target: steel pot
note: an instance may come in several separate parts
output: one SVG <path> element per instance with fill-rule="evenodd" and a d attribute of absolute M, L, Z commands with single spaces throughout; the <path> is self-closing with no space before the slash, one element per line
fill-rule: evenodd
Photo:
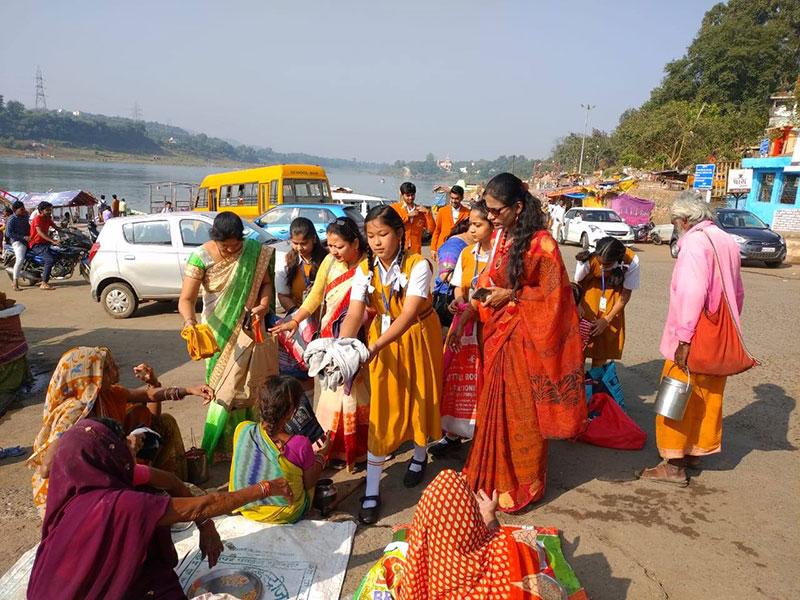
<path fill-rule="evenodd" d="M 673 420 L 680 421 L 683 419 L 691 392 L 692 388 L 691 383 L 691 374 L 689 374 L 687 383 L 668 376 L 663 377 L 660 384 L 655 404 L 655 412 L 660 415 Z"/>

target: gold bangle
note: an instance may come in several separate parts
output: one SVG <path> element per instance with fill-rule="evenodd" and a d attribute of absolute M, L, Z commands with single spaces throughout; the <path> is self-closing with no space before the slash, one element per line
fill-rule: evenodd
<path fill-rule="evenodd" d="M 263 480 L 258 483 L 262 493 L 262 498 L 265 498 L 271 495 L 271 486 L 269 482 Z"/>

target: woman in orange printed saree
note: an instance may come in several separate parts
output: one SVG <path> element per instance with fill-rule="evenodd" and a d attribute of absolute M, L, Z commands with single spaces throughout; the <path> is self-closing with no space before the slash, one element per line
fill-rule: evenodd
<path fill-rule="evenodd" d="M 500 526 L 496 516 L 496 498 L 482 494 L 474 495 L 463 476 L 451 470 L 443 470 L 427 487 L 418 504 L 410 527 L 400 529 L 380 560 L 365 577 L 354 596 L 354 600 L 398 600 L 542 600 L 550 598 L 568 598 L 572 600 L 587 600 L 588 596 L 562 553 L 559 530 L 550 528 L 524 528 Z"/>
<path fill-rule="evenodd" d="M 464 471 L 472 490 L 489 493 L 499 491 L 499 509 L 505 512 L 515 512 L 544 495 L 547 460 L 547 439 L 573 438 L 582 431 L 587 413 L 583 380 L 583 352 L 569 280 L 557 245 L 546 229 L 546 219 L 538 201 L 527 190 L 521 180 L 507 172 L 492 178 L 483 194 L 493 224 L 502 229 L 488 267 L 479 280 L 479 288 L 489 288 L 489 294 L 478 308 L 484 325 L 484 383 L 479 395 L 475 436 Z"/>

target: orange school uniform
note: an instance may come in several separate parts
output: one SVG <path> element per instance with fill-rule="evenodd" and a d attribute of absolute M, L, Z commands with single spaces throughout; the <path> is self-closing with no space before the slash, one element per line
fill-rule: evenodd
<path fill-rule="evenodd" d="M 465 219 L 469 219 L 470 210 L 466 207 L 462 205 L 459 209 L 456 219 L 454 220 L 451 205 L 439 208 L 436 219 L 436 223 L 431 242 L 431 250 L 436 251 L 450 236 L 452 230 L 456 224 Z"/>
<path fill-rule="evenodd" d="M 413 217 L 409 218 L 406 202 L 400 201 L 391 205 L 401 218 L 405 226 L 405 244 L 407 252 L 417 254 L 421 253 L 422 245 L 422 236 L 424 229 L 433 232 L 435 228 L 435 223 L 430 209 L 424 214 L 418 211 Z"/>

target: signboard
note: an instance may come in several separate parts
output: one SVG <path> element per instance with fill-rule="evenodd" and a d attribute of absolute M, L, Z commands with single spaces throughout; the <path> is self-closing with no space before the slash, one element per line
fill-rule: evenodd
<path fill-rule="evenodd" d="M 764 157 L 768 156 L 770 142 L 768 138 L 765 138 L 761 140 L 759 148 L 759 156 Z"/>
<path fill-rule="evenodd" d="M 713 188 L 715 170 L 717 166 L 714 164 L 697 164 L 695 168 L 695 176 L 693 185 L 694 189 L 705 189 L 709 190 Z"/>
<path fill-rule="evenodd" d="M 744 193 L 749 192 L 752 187 L 753 171 L 752 169 L 730 169 L 728 173 L 728 184 L 727 191 L 730 193 Z"/>

